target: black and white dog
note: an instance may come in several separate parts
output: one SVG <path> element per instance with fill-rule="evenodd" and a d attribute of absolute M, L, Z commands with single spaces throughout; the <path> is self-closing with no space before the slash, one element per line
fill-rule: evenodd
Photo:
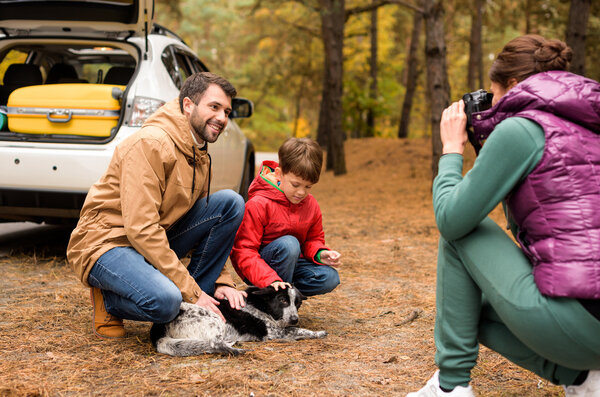
<path fill-rule="evenodd" d="M 154 324 L 150 332 L 151 342 L 158 352 L 174 356 L 189 356 L 207 353 L 214 353 L 235 355 L 245 353 L 243 349 L 231 347 L 237 342 L 249 341 L 284 340 L 293 340 L 323 338 L 327 335 L 327 331 L 313 331 L 293 326 L 298 323 L 298 309 L 305 297 L 293 286 L 275 291 L 274 287 L 259 288 L 252 286 L 246 289 L 248 295 L 245 307 L 240 310 L 232 309 L 228 301 L 220 300 L 219 309 L 225 318 L 226 322 L 213 312 L 200 306 L 183 302 L 178 315 L 173 321 L 165 324 Z"/>

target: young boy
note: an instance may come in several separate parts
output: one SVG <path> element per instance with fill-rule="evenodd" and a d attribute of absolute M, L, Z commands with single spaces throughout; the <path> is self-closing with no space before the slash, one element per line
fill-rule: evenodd
<path fill-rule="evenodd" d="M 278 153 L 280 164 L 273 161 L 264 161 L 261 170 L 249 188 L 249 199 L 246 204 L 244 218 L 237 233 L 231 256 L 233 266 L 242 279 L 260 288 L 272 285 L 275 289 L 284 288 L 292 282 L 306 297 L 331 292 L 340 282 L 338 273 L 333 267 L 340 265 L 340 253 L 331 250 L 325 245 L 321 211 L 316 200 L 308 191 L 319 181 L 323 158 L 322 150 L 316 142 L 307 138 L 289 138 L 280 147 Z"/>

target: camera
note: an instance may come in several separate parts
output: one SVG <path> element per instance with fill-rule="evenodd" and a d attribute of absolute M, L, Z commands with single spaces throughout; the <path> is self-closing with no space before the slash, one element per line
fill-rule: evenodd
<path fill-rule="evenodd" d="M 492 102 L 493 94 L 486 91 L 482 89 L 463 95 L 463 100 L 465 104 L 465 108 L 464 109 L 467 116 L 467 128 L 472 127 L 472 114 L 478 112 L 486 110 L 490 108 Z"/>
<path fill-rule="evenodd" d="M 465 106 L 464 110 L 467 116 L 467 132 L 469 141 L 474 147 L 476 154 L 478 154 L 482 144 L 475 136 L 472 127 L 472 114 L 486 110 L 491 107 L 492 103 L 493 94 L 481 89 L 476 91 L 463 95 L 463 99 Z"/>

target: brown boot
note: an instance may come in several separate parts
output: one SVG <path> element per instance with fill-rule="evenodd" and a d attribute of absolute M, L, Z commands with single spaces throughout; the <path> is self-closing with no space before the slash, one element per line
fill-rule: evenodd
<path fill-rule="evenodd" d="M 93 286 L 90 290 L 90 294 L 92 302 L 93 310 L 92 316 L 94 333 L 101 338 L 123 338 L 125 335 L 124 325 L 122 320 L 108 313 L 106 310 L 102 293 L 100 289 Z"/>

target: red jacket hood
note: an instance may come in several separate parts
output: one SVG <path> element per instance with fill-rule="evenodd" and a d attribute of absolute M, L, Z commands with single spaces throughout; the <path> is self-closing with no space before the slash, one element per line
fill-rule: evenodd
<path fill-rule="evenodd" d="M 260 196 L 267 198 L 285 206 L 302 206 L 307 201 L 306 198 L 297 204 L 294 204 L 289 201 L 283 192 L 277 185 L 277 180 L 275 176 L 275 169 L 279 166 L 277 162 L 269 160 L 265 160 L 262 164 L 259 172 L 249 187 L 248 195 L 248 199 Z"/>

